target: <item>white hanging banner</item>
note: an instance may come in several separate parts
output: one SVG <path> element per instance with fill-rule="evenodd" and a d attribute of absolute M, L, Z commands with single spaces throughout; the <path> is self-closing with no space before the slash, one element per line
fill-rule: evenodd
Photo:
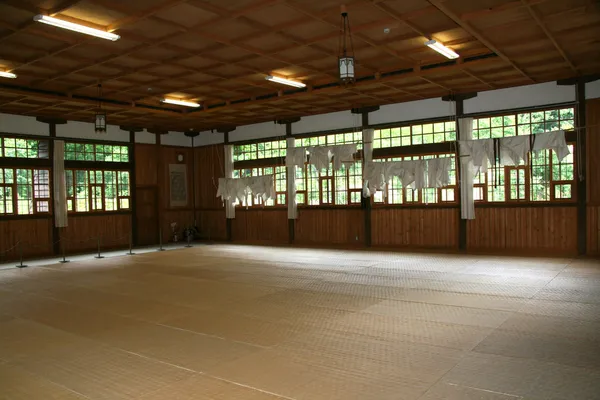
<path fill-rule="evenodd" d="M 291 137 L 286 138 L 287 145 L 286 156 L 287 178 L 287 195 L 288 215 L 288 219 L 297 219 L 296 187 L 295 177 L 296 179 L 296 166 L 304 168 L 306 160 L 306 148 L 303 147 L 295 148 L 295 139 Z"/>
<path fill-rule="evenodd" d="M 54 144 L 53 178 L 54 194 L 54 210 L 55 227 L 68 227 L 68 222 L 67 196 L 66 189 L 66 180 L 64 166 L 64 141 L 55 139 Z"/>
<path fill-rule="evenodd" d="M 229 179 L 233 178 L 233 145 L 224 145 L 224 163 L 225 179 Z M 226 219 L 235 219 L 235 206 L 229 201 L 225 201 L 226 213 Z M 219 179 L 219 183 L 221 183 L 221 179 Z"/>
<path fill-rule="evenodd" d="M 479 167 L 475 167 L 471 151 L 468 147 L 463 146 L 463 140 L 471 141 L 473 127 L 472 118 L 463 118 L 458 121 L 461 141 L 460 142 L 460 150 L 459 154 L 460 164 L 460 185 L 461 207 L 461 219 L 475 219 L 473 188 L 473 181 L 475 169 L 482 168 L 487 171 L 488 162 L 493 159 L 493 143 L 490 147 L 490 153 L 486 143 L 482 149 L 478 150 L 478 153 L 481 157 L 481 161 L 479 161 Z"/>

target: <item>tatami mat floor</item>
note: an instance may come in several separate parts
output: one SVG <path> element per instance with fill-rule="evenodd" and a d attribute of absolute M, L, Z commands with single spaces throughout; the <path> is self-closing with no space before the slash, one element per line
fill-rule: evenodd
<path fill-rule="evenodd" d="M 600 264 L 592 260 L 554 259 L 300 249 L 218 245 L 164 252 L 0 271 L 0 399 L 198 400 L 233 399 L 270 400 L 292 399 L 495 400 L 600 399 Z"/>

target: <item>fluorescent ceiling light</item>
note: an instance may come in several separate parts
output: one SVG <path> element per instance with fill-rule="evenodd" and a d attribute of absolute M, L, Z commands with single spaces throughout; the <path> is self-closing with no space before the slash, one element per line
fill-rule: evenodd
<path fill-rule="evenodd" d="M 291 86 L 299 88 L 303 88 L 306 87 L 306 84 L 299 82 L 286 79 L 268 75 L 270 76 L 266 76 L 266 80 Z"/>
<path fill-rule="evenodd" d="M 8 78 L 12 78 L 13 79 L 17 77 L 14 73 L 0 71 L 0 77 Z"/>
<path fill-rule="evenodd" d="M 109 40 L 115 41 L 121 38 L 120 36 L 112 33 L 88 27 L 78 24 L 58 19 L 48 16 L 39 14 L 33 17 L 34 21 L 41 22 L 50 25 L 73 31 Z"/>
<path fill-rule="evenodd" d="M 161 99 L 161 102 L 169 104 L 171 104 L 189 107 L 194 107 L 196 108 L 201 106 L 199 103 L 188 101 L 172 99 L 164 98 L 166 99 Z"/>
<path fill-rule="evenodd" d="M 445 46 L 435 40 L 429 40 L 424 44 L 441 54 L 450 59 L 455 59 L 460 57 L 457 53 Z"/>

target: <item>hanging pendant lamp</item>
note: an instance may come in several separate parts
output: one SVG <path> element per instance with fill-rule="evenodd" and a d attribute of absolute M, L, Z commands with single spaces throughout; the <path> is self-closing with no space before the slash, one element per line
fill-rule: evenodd
<path fill-rule="evenodd" d="M 107 132 L 107 128 L 106 113 L 102 109 L 102 85 L 98 83 L 98 109 L 95 116 L 95 133 L 99 134 L 103 134 Z"/>
<path fill-rule="evenodd" d="M 339 75 L 341 82 L 345 84 L 349 84 L 355 82 L 355 61 L 353 44 L 348 15 L 345 5 L 341 5 L 341 21 L 339 45 L 339 55 L 338 59 Z"/>

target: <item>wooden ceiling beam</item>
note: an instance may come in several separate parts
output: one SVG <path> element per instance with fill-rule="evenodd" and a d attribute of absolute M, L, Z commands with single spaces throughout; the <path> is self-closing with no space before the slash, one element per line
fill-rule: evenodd
<path fill-rule="evenodd" d="M 521 0 L 524 6 L 527 10 L 536 23 L 552 43 L 556 49 L 575 74 L 579 73 L 577 69 L 564 50 L 557 41 L 541 19 L 540 17 L 527 0 Z"/>
<path fill-rule="evenodd" d="M 387 5 L 380 1 L 367 0 L 380 10 L 389 15 L 395 20 L 399 22 L 407 27 L 419 35 L 426 38 L 430 38 L 430 33 L 427 32 L 421 29 L 413 23 L 408 21 L 403 15 L 397 12 Z"/>
<path fill-rule="evenodd" d="M 131 14 L 131 11 L 127 12 L 121 8 L 116 2 L 108 0 L 94 0 L 94 2 L 101 5 L 106 8 L 122 12 L 126 12 L 128 16 L 116 21 L 107 27 L 107 31 L 114 31 L 126 25 L 130 25 L 141 20 L 149 18 L 155 14 L 166 9 L 171 8 L 179 4 L 186 2 L 188 0 L 168 0 L 148 9 L 145 9 L 135 14 Z M 128 4 L 125 1 L 124 4 Z"/>
<path fill-rule="evenodd" d="M 66 0 L 55 7 L 49 9 L 45 9 L 33 6 L 32 4 L 22 0 L 3 0 L 3 3 L 17 9 L 31 13 L 35 15 L 39 14 L 50 15 L 55 15 L 65 11 L 84 0 Z M 4 40 L 30 27 L 34 26 L 37 23 L 32 19 L 25 22 L 15 29 L 10 29 L 12 31 L 0 37 L 0 41 Z"/>
<path fill-rule="evenodd" d="M 13 87 L 6 85 L 1 85 L 1 90 L 6 93 L 21 95 L 25 95 L 32 98 L 40 98 L 61 101 L 67 101 L 77 103 L 93 105 L 97 107 L 98 102 L 96 100 L 79 98 L 71 98 L 67 93 L 57 93 L 57 94 L 42 92 L 34 92 Z M 166 114 L 172 116 L 179 114 L 178 111 L 174 111 L 165 109 L 143 108 L 144 112 L 160 114 Z M 135 104 L 128 105 L 122 104 L 116 104 L 110 103 L 109 106 L 116 108 L 123 108 L 130 109 L 135 108 Z"/>
<path fill-rule="evenodd" d="M 498 88 L 494 85 L 484 80 L 468 70 L 466 68 L 462 70 L 462 72 L 474 79 L 480 82 L 485 85 L 491 89 L 495 89 Z"/>
<path fill-rule="evenodd" d="M 520 0 L 516 0 L 501 4 L 497 6 L 473 11 L 461 14 L 459 17 L 462 21 L 468 21 L 483 17 L 492 15 L 500 13 L 506 11 L 520 8 L 526 5 L 535 5 L 543 3 L 549 0 L 525 0 L 525 4 Z"/>
<path fill-rule="evenodd" d="M 372 47 L 376 47 L 398 59 L 412 63 L 412 60 L 404 56 L 395 50 L 386 45 L 376 43 L 364 35 L 363 35 L 354 31 L 352 33 L 354 38 L 357 38 Z M 289 0 L 285 0 L 284 3 L 289 7 L 313 19 L 331 26 L 339 30 L 340 27 L 336 24 L 329 21 L 320 16 L 316 13 L 309 10 Z"/>
<path fill-rule="evenodd" d="M 461 70 L 465 68 L 495 64 L 499 62 L 499 58 L 486 58 L 466 63 L 457 63 L 452 65 L 440 67 L 434 69 L 418 70 L 400 75 L 394 75 L 381 78 L 375 82 L 380 84 L 386 82 L 418 78 L 422 76 L 427 76 L 438 73 L 446 73 L 452 71 Z M 335 86 L 316 90 L 311 90 L 304 92 L 299 92 L 292 94 L 290 94 L 283 96 L 287 99 L 293 99 L 299 97 L 304 97 L 322 93 L 325 94 L 332 92 L 338 92 L 343 89 Z M 225 107 L 236 108 L 242 106 L 252 105 L 264 103 L 268 103 L 272 99 L 267 99 L 263 100 L 258 100 L 237 104 L 232 104 Z M 356 82 L 353 86 L 356 87 L 364 86 L 373 84 L 373 81 Z M 200 110 L 199 112 L 213 112 L 217 109 Z"/>
<path fill-rule="evenodd" d="M 75 6 L 83 1 L 84 0 L 66 0 L 51 9 L 46 10 L 46 15 L 48 15 L 53 16 L 61 13 Z"/>
<path fill-rule="evenodd" d="M 440 10 L 444 15 L 453 20 L 456 24 L 478 40 L 501 58 L 508 63 L 522 75 L 530 81 L 535 84 L 535 80 L 530 77 L 527 73 L 514 63 L 511 59 L 488 40 L 467 22 L 463 21 L 453 12 L 447 7 L 444 1 L 438 0 L 428 0 L 430 4 L 431 4 Z"/>

